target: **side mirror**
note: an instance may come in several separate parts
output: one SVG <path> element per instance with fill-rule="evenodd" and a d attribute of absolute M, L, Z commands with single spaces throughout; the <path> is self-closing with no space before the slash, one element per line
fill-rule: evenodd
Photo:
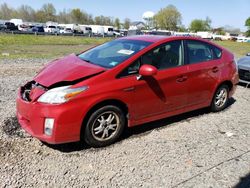
<path fill-rule="evenodd" d="M 144 77 L 148 76 L 152 76 L 156 75 L 158 71 L 157 68 L 151 65 L 150 65 L 144 64 L 146 65 L 142 65 L 139 70 L 139 74 L 142 76 L 146 76 Z"/>

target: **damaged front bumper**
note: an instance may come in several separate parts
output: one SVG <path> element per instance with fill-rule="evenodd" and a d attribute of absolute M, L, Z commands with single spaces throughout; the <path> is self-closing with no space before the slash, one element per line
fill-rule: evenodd
<path fill-rule="evenodd" d="M 51 144 L 55 144 L 71 142 L 80 141 L 80 132 L 82 123 L 83 115 L 83 111 L 77 103 L 71 102 L 63 103 L 65 104 L 55 105 L 40 103 L 36 100 L 41 94 L 45 92 L 40 88 L 34 88 L 29 91 L 29 86 L 25 90 L 22 86 L 19 90 L 18 95 L 16 101 L 16 114 L 21 127 L 34 137 L 40 140 Z M 45 118 L 54 118 L 54 126 L 53 131 L 51 137 L 45 134 Z"/>

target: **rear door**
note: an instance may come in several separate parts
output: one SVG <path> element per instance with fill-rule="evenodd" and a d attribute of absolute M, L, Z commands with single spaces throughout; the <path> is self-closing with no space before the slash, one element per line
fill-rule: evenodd
<path fill-rule="evenodd" d="M 188 81 L 188 95 L 187 102 L 189 106 L 196 105 L 209 102 L 211 98 L 213 90 L 215 86 L 219 79 L 222 66 L 223 66 L 220 59 L 221 54 L 220 50 L 213 46 L 207 43 L 201 41 L 195 40 L 185 40 L 186 45 L 185 48 L 186 52 L 186 56 L 188 61 L 188 69 L 187 73 Z"/>

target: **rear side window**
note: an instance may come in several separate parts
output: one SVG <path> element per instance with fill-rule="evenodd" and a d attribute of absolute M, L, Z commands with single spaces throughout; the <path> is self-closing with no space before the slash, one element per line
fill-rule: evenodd
<path fill-rule="evenodd" d="M 202 62 L 206 62 L 214 59 L 213 54 L 213 50 L 210 45 L 203 42 L 197 41 L 188 40 L 187 43 L 187 49 L 189 64 L 193 64 Z"/>

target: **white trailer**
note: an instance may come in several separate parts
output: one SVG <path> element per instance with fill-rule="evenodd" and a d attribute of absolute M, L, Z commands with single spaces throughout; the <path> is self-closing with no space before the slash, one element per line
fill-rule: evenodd
<path fill-rule="evenodd" d="M 221 35 L 214 34 L 212 35 L 214 40 L 222 40 L 222 41 L 226 40 L 230 40 L 232 37 L 231 36 Z"/>
<path fill-rule="evenodd" d="M 88 25 L 79 25 L 80 29 L 83 33 L 83 34 L 88 35 L 92 35 L 92 28 Z"/>
<path fill-rule="evenodd" d="M 92 29 L 92 33 L 95 35 L 100 35 L 104 36 L 105 34 L 104 30 L 104 26 L 96 25 L 90 25 L 91 29 Z"/>
<path fill-rule="evenodd" d="M 44 27 L 44 31 L 48 33 L 59 33 L 58 23 L 56 22 L 49 21 L 47 22 L 46 23 L 46 27 Z"/>
<path fill-rule="evenodd" d="M 21 19 L 11 19 L 8 21 L 15 24 L 15 26 L 23 25 L 21 24 L 23 24 L 23 20 Z"/>
<path fill-rule="evenodd" d="M 197 31 L 197 36 L 202 38 L 205 39 L 213 39 L 213 34 L 210 32 L 203 31 L 199 31 L 198 33 Z"/>
<path fill-rule="evenodd" d="M 105 35 L 109 36 L 113 36 L 114 34 L 114 27 L 112 26 L 102 26 L 104 27 L 104 31 Z"/>

